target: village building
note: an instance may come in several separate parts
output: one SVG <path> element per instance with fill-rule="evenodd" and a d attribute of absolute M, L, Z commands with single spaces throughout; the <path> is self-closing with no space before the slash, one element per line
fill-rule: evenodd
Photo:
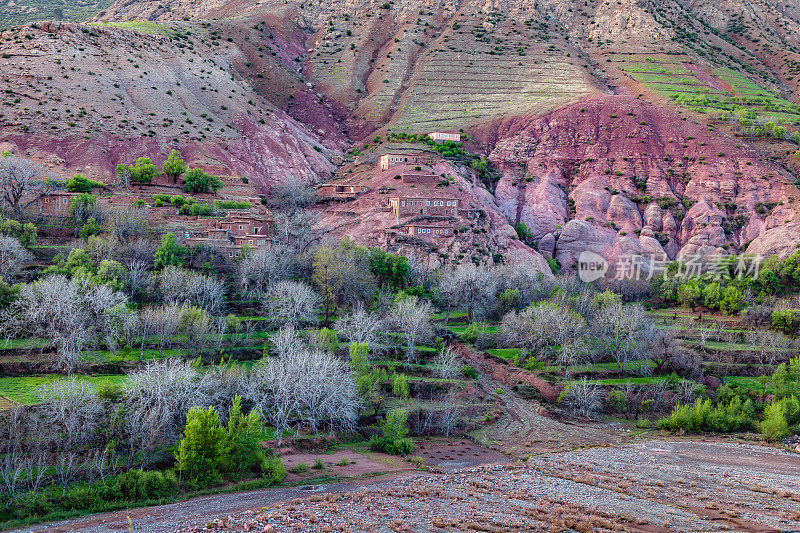
<path fill-rule="evenodd" d="M 434 132 L 430 132 L 427 136 L 437 142 L 446 142 L 444 141 L 461 142 L 461 133 Z"/>
<path fill-rule="evenodd" d="M 425 239 L 430 238 L 445 238 L 453 235 L 453 229 L 452 225 L 444 222 L 429 222 L 423 221 L 410 223 L 404 227 L 407 231 L 408 235 Z"/>
<path fill-rule="evenodd" d="M 434 174 L 423 172 L 405 172 L 401 174 L 401 182 L 409 184 L 413 184 L 432 183 L 438 180 L 438 177 Z"/>
<path fill-rule="evenodd" d="M 196 231 L 186 231 L 184 235 L 184 243 L 189 246 L 207 246 L 216 249 L 231 258 L 240 256 L 242 247 L 259 248 L 265 246 L 272 242 L 276 229 L 274 220 L 265 215 L 248 213 L 234 213 L 228 212 L 224 219 L 210 219 L 206 221 L 207 227 Z"/>
<path fill-rule="evenodd" d="M 49 217 L 65 217 L 69 215 L 70 200 L 78 195 L 78 193 L 63 191 L 53 191 L 40 197 L 37 201 L 41 215 Z"/>
<path fill-rule="evenodd" d="M 409 197 L 395 196 L 388 199 L 388 204 L 396 219 L 408 216 L 457 216 L 460 203 L 458 199 L 447 197 Z"/>
<path fill-rule="evenodd" d="M 361 194 L 368 192 L 369 188 L 363 185 L 350 183 L 326 183 L 317 186 L 317 194 L 323 199 L 338 198 L 340 199 L 353 198 Z"/>
<path fill-rule="evenodd" d="M 386 153 L 380 156 L 379 162 L 381 171 L 384 171 L 399 165 L 421 165 L 430 163 L 430 156 L 422 154 Z"/>

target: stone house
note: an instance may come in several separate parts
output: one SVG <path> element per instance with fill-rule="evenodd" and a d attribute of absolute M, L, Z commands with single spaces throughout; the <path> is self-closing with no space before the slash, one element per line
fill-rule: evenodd
<path fill-rule="evenodd" d="M 353 198 L 361 194 L 368 192 L 369 188 L 363 185 L 351 183 L 327 183 L 317 186 L 317 193 L 322 199 L 337 198 Z"/>
<path fill-rule="evenodd" d="M 40 197 L 37 201 L 41 215 L 49 217 L 65 217 L 69 215 L 69 208 L 70 200 L 78 195 L 78 193 L 63 191 L 53 191 Z"/>
<path fill-rule="evenodd" d="M 384 171 L 399 165 L 417 165 L 430 164 L 430 159 L 428 155 L 421 154 L 386 153 L 380 156 L 379 162 L 381 171 Z"/>
<path fill-rule="evenodd" d="M 453 235 L 453 226 L 444 222 L 430 222 L 424 221 L 410 223 L 403 228 L 407 230 L 408 235 L 425 239 L 432 238 L 445 238 Z"/>
<path fill-rule="evenodd" d="M 396 219 L 408 216 L 424 216 L 428 215 L 439 216 L 457 216 L 460 203 L 458 199 L 447 197 L 415 197 L 396 196 L 388 198 L 388 204 Z"/>
<path fill-rule="evenodd" d="M 461 137 L 460 133 L 435 132 L 431 132 L 427 136 L 437 142 L 446 142 L 444 141 L 461 142 Z"/>

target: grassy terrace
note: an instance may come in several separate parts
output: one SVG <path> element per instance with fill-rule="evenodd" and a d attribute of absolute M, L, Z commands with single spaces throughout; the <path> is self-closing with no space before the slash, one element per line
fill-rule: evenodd
<path fill-rule="evenodd" d="M 800 106 L 779 97 L 772 91 L 760 86 L 742 74 L 728 68 L 717 68 L 707 72 L 698 67 L 689 67 L 689 57 L 675 56 L 661 57 L 630 55 L 617 55 L 621 70 L 654 92 L 666 98 L 671 99 L 683 107 L 702 113 L 716 112 L 723 116 L 743 116 L 749 113 L 751 119 L 770 120 L 780 124 L 800 125 Z"/>

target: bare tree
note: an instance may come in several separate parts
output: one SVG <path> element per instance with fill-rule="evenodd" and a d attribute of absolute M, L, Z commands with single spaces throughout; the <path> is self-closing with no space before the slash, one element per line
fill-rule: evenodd
<path fill-rule="evenodd" d="M 32 258 L 31 254 L 26 250 L 19 240 L 15 238 L 7 236 L 0 236 L 0 271 L 3 277 L 12 280 L 16 277 L 26 262 L 30 261 Z"/>
<path fill-rule="evenodd" d="M 189 409 L 194 406 L 204 407 L 210 405 L 211 393 L 214 389 L 213 382 L 207 374 L 200 373 L 197 369 L 188 363 L 175 360 L 160 360 L 149 363 L 146 367 L 129 375 L 123 392 L 123 404 L 125 408 L 125 428 L 132 450 L 138 454 L 143 465 L 160 459 L 153 452 L 157 448 L 174 442 L 184 426 Z"/>
<path fill-rule="evenodd" d="M 559 397 L 560 403 L 573 411 L 580 416 L 588 418 L 595 418 L 602 407 L 602 393 L 599 387 L 585 378 L 580 381 L 574 381 L 569 383 Z"/>
<path fill-rule="evenodd" d="M 238 268 L 240 286 L 245 293 L 260 300 L 263 295 L 271 285 L 279 281 L 289 279 L 297 273 L 297 261 L 294 250 L 290 246 L 283 244 L 274 244 L 257 249 L 242 259 Z"/>
<path fill-rule="evenodd" d="M 358 305 L 353 313 L 345 316 L 339 319 L 335 322 L 335 330 L 346 339 L 354 343 L 365 343 L 369 346 L 371 350 L 380 350 L 384 347 L 384 339 L 386 331 L 386 322 L 378 315 L 367 312 L 362 305 Z"/>
<path fill-rule="evenodd" d="M 586 327 L 586 323 L 582 317 L 567 307 L 546 301 L 532 305 L 520 312 L 511 311 L 504 316 L 500 324 L 500 337 L 507 346 L 523 348 L 532 352 L 539 351 L 546 347 L 562 346 L 567 342 L 579 338 Z"/>
<path fill-rule="evenodd" d="M 0 157 L 0 201 L 13 212 L 15 218 L 21 218 L 24 209 L 36 202 L 44 194 L 52 190 L 52 185 L 45 180 L 44 170 L 38 165 L 28 160 L 12 156 L 10 157 Z"/>
<path fill-rule="evenodd" d="M 141 310 L 139 315 L 140 335 L 140 347 L 141 355 L 143 358 L 145 346 L 148 341 L 156 343 L 160 356 L 177 333 L 183 314 L 183 307 L 174 303 L 158 307 L 148 307 Z"/>
<path fill-rule="evenodd" d="M 436 365 L 436 374 L 443 379 L 453 379 L 457 377 L 461 374 L 461 366 L 456 352 L 449 346 L 447 346 L 438 354 L 434 361 L 434 365 Z"/>
<path fill-rule="evenodd" d="M 225 293 L 225 287 L 223 283 L 214 277 L 204 275 L 174 266 L 169 266 L 161 271 L 158 277 L 159 281 L 159 288 L 165 301 L 175 303 L 190 303 L 213 313 L 218 313 L 223 304 Z"/>
<path fill-rule="evenodd" d="M 595 319 L 595 329 L 597 333 L 603 340 L 604 350 L 606 354 L 612 357 L 617 364 L 620 374 L 624 374 L 627 363 L 636 360 L 642 360 L 646 358 L 646 349 L 653 337 L 654 331 L 652 320 L 641 305 L 637 304 L 626 305 L 620 304 L 615 304 L 607 307 L 599 312 Z"/>
<path fill-rule="evenodd" d="M 415 355 L 415 347 L 418 342 L 424 342 L 433 336 L 433 332 L 430 322 L 432 311 L 430 303 L 425 301 L 420 301 L 416 296 L 401 299 L 396 303 L 390 312 L 389 319 L 396 329 L 404 335 L 406 346 L 406 358 L 409 362 L 413 360 Z"/>
<path fill-rule="evenodd" d="M 251 376 L 249 397 L 276 428 L 278 443 L 282 443 L 283 433 L 294 425 L 306 425 L 315 431 L 325 426 L 329 431 L 340 430 L 349 431 L 355 429 L 360 402 L 354 376 L 347 364 L 322 351 L 310 349 L 298 340 L 293 330 L 289 326 L 281 331 L 282 338 L 275 341 L 279 347 L 277 357 L 266 359 L 254 368 Z"/>
<path fill-rule="evenodd" d="M 273 285 L 267 290 L 264 300 L 264 305 L 269 319 L 274 323 L 280 326 L 287 324 L 298 325 L 316 324 L 319 302 L 319 298 L 309 286 L 301 282 L 289 281 L 281 281 Z"/>
<path fill-rule="evenodd" d="M 478 317 L 484 317 L 493 308 L 497 287 L 497 278 L 489 269 L 476 266 L 472 263 L 463 263 L 456 266 L 449 275 L 441 276 L 439 285 L 440 290 L 447 295 L 454 305 L 467 310 L 469 323 L 473 321 Z"/>
<path fill-rule="evenodd" d="M 37 412 L 42 416 L 48 426 L 60 436 L 59 440 L 65 449 L 73 450 L 94 439 L 102 421 L 104 411 L 102 403 L 97 395 L 96 388 L 82 379 L 73 376 L 68 378 L 51 381 L 37 389 L 37 393 L 42 401 L 36 407 Z"/>
<path fill-rule="evenodd" d="M 92 286 L 54 274 L 35 283 L 23 286 L 16 301 L 12 305 L 12 311 L 4 315 L 5 328 L 48 338 L 56 347 L 59 366 L 70 372 L 74 369 L 82 350 L 86 345 L 101 339 L 108 330 L 108 310 L 125 303 L 125 297 L 106 286 Z"/>

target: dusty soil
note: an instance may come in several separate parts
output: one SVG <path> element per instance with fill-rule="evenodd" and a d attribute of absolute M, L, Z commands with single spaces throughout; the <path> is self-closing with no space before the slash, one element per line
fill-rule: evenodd
<path fill-rule="evenodd" d="M 707 442 L 654 441 L 615 447 L 603 447 L 542 455 L 523 465 L 483 467 L 439 475 L 418 476 L 385 482 L 344 494 L 320 494 L 221 519 L 213 524 L 215 530 L 236 531 L 288 531 L 548 531 L 564 529 L 606 531 L 749 531 L 756 532 L 796 530 L 800 525 L 800 494 L 796 493 L 800 476 L 800 462 L 795 455 L 776 449 L 742 444 Z M 188 528 L 181 531 L 200 531 L 204 528 Z"/>

